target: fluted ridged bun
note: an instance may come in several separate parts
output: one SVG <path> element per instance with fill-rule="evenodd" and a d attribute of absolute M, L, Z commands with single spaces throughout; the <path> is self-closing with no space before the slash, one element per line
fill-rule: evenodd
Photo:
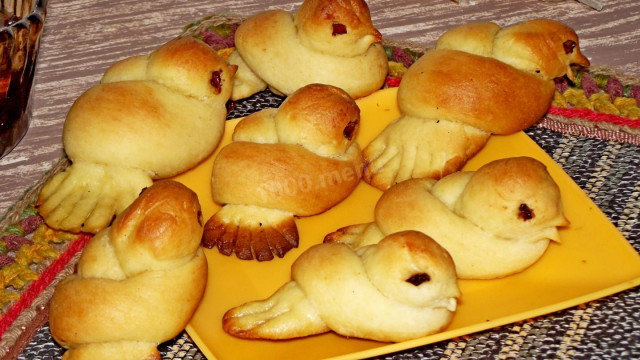
<path fill-rule="evenodd" d="M 233 142 L 222 149 L 214 161 L 212 176 L 213 199 L 220 204 L 252 204 L 267 208 L 281 209 L 302 216 L 314 215 L 332 207 L 351 193 L 360 180 L 362 161 L 360 149 L 355 139 L 359 126 L 360 112 L 355 102 L 343 90 L 327 85 L 311 84 L 295 92 L 277 110 L 269 109 L 250 115 L 238 123 L 233 135 Z"/>
<path fill-rule="evenodd" d="M 212 200 L 224 206 L 206 222 L 203 240 L 204 247 L 217 247 L 222 254 L 229 255 L 234 253 L 241 259 L 272 260 L 274 254 L 281 257 L 292 248 L 298 246 L 298 231 L 293 216 L 311 216 L 324 212 L 348 197 L 360 182 L 362 171 L 362 153 L 355 139 L 359 127 L 360 111 L 354 100 L 343 90 L 333 86 L 321 84 L 309 84 L 296 91 L 287 98 L 279 108 L 264 109 L 242 119 L 235 127 L 231 143 L 223 147 L 214 160 L 211 178 Z"/>

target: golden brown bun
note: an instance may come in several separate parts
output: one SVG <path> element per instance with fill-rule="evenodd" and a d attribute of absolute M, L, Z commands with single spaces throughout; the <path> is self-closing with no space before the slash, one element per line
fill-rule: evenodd
<path fill-rule="evenodd" d="M 580 52 L 578 36 L 571 28 L 559 22 L 547 19 L 535 19 L 514 26 L 505 28 L 496 35 L 493 52 L 493 57 L 524 71 L 535 73 L 548 80 L 566 75 L 573 79 L 572 64 L 584 66 L 590 66 L 590 61 Z"/>
<path fill-rule="evenodd" d="M 265 300 L 249 302 L 227 311 L 223 318 L 223 329 L 234 336 L 253 339 L 289 339 L 333 331 L 344 336 L 391 342 L 405 341 L 438 332 L 449 324 L 457 305 L 456 299 L 460 296 L 453 262 L 447 251 L 426 235 L 415 231 L 406 231 L 387 236 L 377 244 L 368 246 L 355 251 L 343 244 L 324 243 L 312 246 L 297 259 L 292 266 L 292 279 Z"/>
<path fill-rule="evenodd" d="M 437 40 L 436 49 L 455 49 L 483 56 L 492 57 L 519 69 L 539 76 L 546 80 L 566 75 L 573 79 L 572 63 L 582 66 L 589 66 L 590 62 L 580 51 L 578 37 L 574 30 L 559 22 L 547 19 L 534 19 L 502 29 L 494 23 L 487 22 L 471 23 L 452 28 L 445 33 Z"/>
<path fill-rule="evenodd" d="M 247 208 L 248 205 L 278 212 L 278 222 L 272 225 L 277 228 L 292 228 L 280 224 L 292 215 L 309 216 L 324 212 L 346 198 L 359 183 L 361 176 L 362 158 L 359 146 L 354 140 L 359 126 L 360 112 L 354 101 L 342 90 L 329 85 L 311 84 L 300 89 L 286 99 L 279 109 L 269 109 L 250 115 L 238 123 L 233 135 L 233 142 L 221 149 L 214 162 L 212 173 L 212 192 L 214 201 L 229 207 L 207 225 L 207 229 L 220 228 L 225 221 L 220 217 L 227 217 L 228 221 L 241 217 L 243 223 L 251 224 L 258 229 L 266 227 L 265 220 L 255 217 L 257 210 Z M 234 210 L 232 217 L 230 208 L 234 205 L 245 206 L 245 216 Z M 217 240 L 209 238 L 209 232 L 205 231 L 205 244 L 211 248 Z M 234 220 L 231 228 L 235 227 L 238 220 Z M 295 234 L 297 246 L 297 230 Z"/>
<path fill-rule="evenodd" d="M 510 134 L 528 127 L 537 121 L 546 113 L 555 88 L 552 81 L 546 81 L 533 74 L 524 72 L 497 60 L 455 50 L 434 50 L 426 53 L 414 64 L 409 69 L 405 75 L 398 90 L 398 104 L 402 113 L 414 117 L 445 120 L 469 125 L 493 134 Z"/>
<path fill-rule="evenodd" d="M 382 41 L 382 36 L 373 24 L 368 7 L 365 1 L 357 0 L 337 1 L 315 0 L 307 0 L 302 3 L 295 16 L 295 23 L 298 29 L 301 42 L 306 46 L 319 52 L 332 54 L 340 56 L 356 56 L 366 52 L 371 45 Z M 343 34 L 340 29 L 341 24 L 345 27 Z"/>
<path fill-rule="evenodd" d="M 166 178 L 189 168 L 211 153 L 221 138 L 226 114 L 225 104 L 231 93 L 234 70 L 209 47 L 201 41 L 185 37 L 173 40 L 162 46 L 145 58 L 139 56 L 117 63 L 107 70 L 101 83 L 91 88 L 78 98 L 69 111 L 64 125 L 63 138 L 66 154 L 74 161 L 83 161 L 143 169 L 153 178 Z M 211 85 L 213 72 L 220 72 L 222 86 L 218 88 Z M 140 71 L 141 64 L 146 65 L 146 71 Z"/>
<path fill-rule="evenodd" d="M 472 22 L 466 24 L 454 27 L 449 29 L 438 38 L 436 44 L 436 49 L 453 49 L 469 53 L 487 57 L 492 57 L 493 45 L 496 34 L 501 30 L 500 26 L 491 22 Z"/>
<path fill-rule="evenodd" d="M 95 235 L 85 248 L 78 264 L 77 273 L 62 281 L 57 287 L 51 301 L 49 318 L 52 335 L 57 342 L 68 349 L 65 359 L 110 359 L 114 353 L 123 352 L 118 358 L 129 355 L 138 359 L 159 358 L 157 345 L 176 336 L 183 330 L 200 302 L 207 282 L 207 261 L 199 245 L 202 232 L 202 222 L 199 202 L 195 193 L 179 183 L 171 181 L 160 181 L 148 188 L 114 221 L 113 225 Z"/>
<path fill-rule="evenodd" d="M 365 165 L 364 180 L 383 191 L 396 183 L 407 179 L 428 177 L 438 179 L 460 168 L 483 147 L 491 134 L 508 135 L 529 127 L 543 117 L 549 106 L 555 90 L 553 78 L 565 75 L 572 76 L 570 64 L 589 65 L 588 61 L 579 51 L 577 35 L 565 25 L 549 20 L 534 20 L 503 29 L 492 23 L 470 23 L 449 30 L 439 38 L 436 48 L 426 53 L 412 65 L 404 75 L 398 90 L 398 104 L 402 116 L 387 128 L 364 149 Z"/>
<path fill-rule="evenodd" d="M 328 158 L 320 156 L 296 145 L 278 144 L 260 144 L 248 142 L 232 142 L 221 151 L 214 164 L 212 180 L 214 201 L 223 204 L 252 204 L 267 208 L 281 209 L 299 216 L 310 216 L 326 211 L 348 196 L 359 182 L 361 170 L 360 149 L 356 146 L 351 146 L 343 158 Z"/>
<path fill-rule="evenodd" d="M 544 253 L 550 240 L 559 241 L 556 227 L 569 225 L 563 214 L 559 188 L 541 163 L 534 159 L 525 157 L 496 160 L 483 166 L 475 172 L 455 172 L 438 181 L 431 179 L 412 179 L 399 183 L 386 191 L 375 206 L 375 223 L 350 226 L 327 236 L 326 241 L 336 241 L 348 243 L 355 247 L 374 243 L 386 234 L 407 230 L 420 231 L 430 236 L 448 250 L 454 260 L 459 278 L 469 279 L 487 279 L 506 276 L 521 271 L 536 262 Z"/>
<path fill-rule="evenodd" d="M 96 232 L 107 226 L 113 215 L 123 210 L 152 179 L 167 178 L 190 168 L 214 151 L 222 136 L 226 114 L 225 104 L 232 90 L 232 78 L 236 69 L 217 56 L 214 50 L 201 41 L 186 37 L 170 41 L 147 56 L 136 56 L 120 61 L 107 70 L 100 84 L 91 87 L 76 100 L 68 113 L 63 130 L 64 149 L 74 164 L 64 173 L 58 174 L 50 186 L 44 188 L 39 197 L 40 212 L 51 227 L 72 231 Z M 122 178 L 116 187 L 106 179 Z M 127 180 L 131 173 L 137 174 Z"/>
<path fill-rule="evenodd" d="M 301 6 L 298 12 L 294 15 L 282 10 L 273 10 L 260 13 L 245 20 L 238 28 L 235 34 L 236 49 L 243 61 L 233 63 L 240 67 L 247 66 L 254 73 L 255 77 L 267 83 L 273 91 L 287 95 L 306 85 L 313 83 L 322 83 L 336 86 L 343 89 L 355 98 L 367 95 L 381 88 L 387 73 L 388 64 L 386 54 L 381 44 L 382 37 L 372 24 L 367 4 L 363 0 L 347 1 L 307 0 Z M 241 88 L 234 88 L 233 100 L 247 97 L 262 89 L 258 81 L 253 89 L 250 85 L 255 81 L 242 81 Z M 245 70 L 240 70 L 246 75 Z"/>

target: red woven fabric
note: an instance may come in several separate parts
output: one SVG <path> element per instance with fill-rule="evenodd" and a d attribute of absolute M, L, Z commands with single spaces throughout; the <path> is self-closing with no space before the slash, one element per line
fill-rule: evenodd
<path fill-rule="evenodd" d="M 28 308 L 42 291 L 49 286 L 54 279 L 77 253 L 82 250 L 92 236 L 88 234 L 81 234 L 69 245 L 65 251 L 42 272 L 39 278 L 33 281 L 25 291 L 21 294 L 20 298 L 6 313 L 0 320 L 0 338 L 5 332 L 23 311 Z"/>
<path fill-rule="evenodd" d="M 548 111 L 549 114 L 561 116 L 569 118 L 579 118 L 595 122 L 604 122 L 622 126 L 626 126 L 636 128 L 640 128 L 640 121 L 626 118 L 621 116 L 610 114 L 601 113 L 587 109 L 567 108 L 563 108 L 551 106 Z"/>

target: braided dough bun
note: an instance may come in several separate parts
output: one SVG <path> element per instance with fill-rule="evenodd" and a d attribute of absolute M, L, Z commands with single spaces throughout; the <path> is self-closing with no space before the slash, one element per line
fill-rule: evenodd
<path fill-rule="evenodd" d="M 420 231 L 430 236 L 444 247 L 453 257 L 459 279 L 488 279 L 502 277 L 521 271 L 533 264 L 543 255 L 550 241 L 559 241 L 557 227 L 570 225 L 563 215 L 559 189 L 540 161 L 526 157 L 499 159 L 489 163 L 474 172 L 456 172 L 437 181 L 432 179 L 413 179 L 402 182 L 388 189 L 380 198 L 375 209 L 375 222 L 350 226 L 328 235 L 324 241 L 348 243 L 355 248 L 379 241 L 385 234 L 408 230 Z"/>
<path fill-rule="evenodd" d="M 222 253 L 228 255 L 234 252 L 241 259 L 271 260 L 274 252 L 279 257 L 298 244 L 298 235 L 293 216 L 310 216 L 326 211 L 350 195 L 361 179 L 362 158 L 360 148 L 354 140 L 359 126 L 360 111 L 353 99 L 343 90 L 329 85 L 311 84 L 300 89 L 287 98 L 279 109 L 267 109 L 253 114 L 240 121 L 234 130 L 233 141 L 222 149 L 214 161 L 212 173 L 212 192 L 214 201 L 225 206 L 206 223 L 203 244 L 211 249 L 215 245 Z"/>
<path fill-rule="evenodd" d="M 329 243 L 314 245 L 302 254 L 292 265 L 291 280 L 265 300 L 250 302 L 229 310 L 223 317 L 223 329 L 234 336 L 252 339 L 289 339 L 333 331 L 344 336 L 370 339 L 379 341 L 398 342 L 421 337 L 440 331 L 450 323 L 457 306 L 456 299 L 460 297 L 454 265 L 447 251 L 426 235 L 415 231 L 406 231 L 387 236 L 378 243 L 361 248 L 356 251 L 343 244 Z"/>
<path fill-rule="evenodd" d="M 73 163 L 67 170 L 56 175 L 43 189 L 38 200 L 39 210 L 49 226 L 70 231 L 96 232 L 107 226 L 115 214 L 121 211 L 135 199 L 142 188 L 149 186 L 152 180 L 173 176 L 192 167 L 211 153 L 220 141 L 226 116 L 226 102 L 230 96 L 235 68 L 216 55 L 215 51 L 200 41 L 186 36 L 170 41 L 148 55 L 131 57 L 117 63 L 107 70 L 99 84 L 90 88 L 77 99 L 69 111 L 63 129 L 64 149 Z"/>
<path fill-rule="evenodd" d="M 289 95 L 303 86 L 313 83 L 323 83 L 342 88 L 354 98 L 365 96 L 381 88 L 387 73 L 388 65 L 386 53 L 381 44 L 382 37 L 372 24 L 367 4 L 362 0 L 340 1 L 316 0 L 305 0 L 295 15 L 282 10 L 265 11 L 247 19 L 238 28 L 235 34 L 235 46 L 240 59 L 234 56 L 229 59 L 239 67 L 243 77 L 234 84 L 232 99 L 244 98 L 264 89 L 268 85 L 274 92 Z"/>
<path fill-rule="evenodd" d="M 571 63 L 588 66 L 590 62 L 579 52 L 577 34 L 563 24 L 548 20 L 534 20 L 503 29 L 492 23 L 474 23 L 451 29 L 440 37 L 435 49 L 427 52 L 410 67 L 404 76 L 398 90 L 398 104 L 402 116 L 394 121 L 363 150 L 365 161 L 364 181 L 384 191 L 395 183 L 412 178 L 440 178 L 460 169 L 467 161 L 483 148 L 491 134 L 506 135 L 520 131 L 534 124 L 546 113 L 555 90 L 553 78 L 565 75 L 572 76 Z"/>
<path fill-rule="evenodd" d="M 161 359 L 156 346 L 174 337 L 182 331 L 198 306 L 207 282 L 207 261 L 199 245 L 202 231 L 200 206 L 196 194 L 180 183 L 166 180 L 155 183 L 147 189 L 107 228 L 95 235 L 84 249 L 76 273 L 59 283 L 51 300 L 49 318 L 51 331 L 55 340 L 68 350 L 62 359 Z"/>

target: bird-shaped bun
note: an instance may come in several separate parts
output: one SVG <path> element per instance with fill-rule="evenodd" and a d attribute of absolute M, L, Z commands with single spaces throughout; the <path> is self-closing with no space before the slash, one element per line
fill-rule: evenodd
<path fill-rule="evenodd" d="M 235 33 L 236 52 L 230 57 L 230 61 L 239 66 L 239 75 L 234 84 L 232 99 L 239 99 L 247 97 L 269 86 L 274 92 L 289 95 L 303 86 L 313 83 L 329 84 L 343 89 L 354 98 L 365 96 L 381 88 L 387 73 L 388 63 L 385 51 L 381 44 L 382 36 L 372 24 L 367 4 L 362 0 L 344 1 L 322 0 L 305 0 L 295 14 L 280 10 L 265 11 L 249 18 L 240 25 Z"/>
<path fill-rule="evenodd" d="M 77 273 L 61 281 L 56 288 L 50 304 L 49 317 L 51 332 L 55 340 L 67 350 L 62 359 L 84 360 L 129 359 L 161 359 L 157 346 L 179 334 L 189 322 L 203 295 L 207 280 L 207 261 L 199 244 L 202 231 L 200 206 L 196 194 L 180 183 L 166 180 L 157 182 L 143 192 L 123 213 L 119 214 L 112 225 L 95 235 L 84 249 L 78 264 Z"/>
<path fill-rule="evenodd" d="M 223 329 L 236 337 L 254 339 L 287 339 L 307 336 L 332 331 L 344 336 L 363 338 L 388 342 L 399 342 L 421 337 L 440 331 L 448 325 L 457 307 L 457 300 L 460 296 L 454 265 L 447 251 L 426 235 L 416 231 L 406 231 L 388 235 L 378 243 L 355 250 L 344 244 L 328 243 L 314 245 L 298 257 L 292 266 L 291 279 L 267 299 L 247 303 L 227 311 L 223 318 Z"/>
<path fill-rule="evenodd" d="M 442 245 L 453 256 L 458 276 L 465 279 L 486 279 L 502 277 L 521 271 L 533 264 L 544 254 L 550 241 L 559 241 L 557 227 L 569 224 L 562 211 L 560 190 L 542 163 L 530 157 L 518 157 L 492 161 L 475 171 L 453 173 L 437 181 L 432 179 L 410 179 L 393 186 L 383 194 L 376 205 L 374 223 L 348 226 L 328 235 L 324 241 L 348 243 L 355 248 L 377 242 L 386 234 L 407 230 L 421 231 Z"/>
<path fill-rule="evenodd" d="M 363 151 L 365 162 L 364 181 L 384 191 L 395 183 L 408 179 L 424 177 L 438 179 L 459 169 L 485 145 L 491 134 L 506 135 L 525 129 L 541 119 L 547 111 L 555 90 L 553 78 L 573 75 L 570 64 L 589 65 L 589 61 L 579 51 L 577 34 L 567 26 L 551 20 L 533 20 L 504 28 L 492 23 L 472 23 L 451 29 L 439 38 L 436 48 L 427 52 L 411 66 L 402 78 L 397 97 L 401 117 L 389 124 Z"/>
<path fill-rule="evenodd" d="M 361 179 L 362 159 L 360 147 L 354 140 L 359 127 L 360 111 L 355 102 L 347 93 L 336 87 L 319 84 L 311 84 L 300 89 L 287 98 L 279 108 L 266 109 L 253 114 L 240 121 L 235 128 L 231 143 L 222 148 L 214 161 L 211 181 L 213 201 L 224 206 L 206 222 L 202 245 L 209 248 L 216 246 L 225 256 L 234 253 L 241 259 L 271 260 L 274 254 L 281 257 L 288 251 L 298 245 L 298 231 L 293 216 L 310 216 L 326 211 L 350 195 Z"/>
<path fill-rule="evenodd" d="M 170 177 L 190 168 L 212 153 L 222 137 L 227 110 L 225 105 L 230 96 L 235 68 L 219 57 L 214 50 L 201 41 L 188 37 L 182 37 L 168 42 L 150 54 L 128 58 L 116 63 L 106 71 L 100 83 L 90 88 L 75 101 L 68 113 L 63 130 L 64 150 L 73 164 L 64 171 L 57 174 L 44 186 L 37 201 L 39 211 L 49 226 L 73 232 L 96 232 L 108 226 L 114 215 L 125 209 L 152 180 Z"/>

